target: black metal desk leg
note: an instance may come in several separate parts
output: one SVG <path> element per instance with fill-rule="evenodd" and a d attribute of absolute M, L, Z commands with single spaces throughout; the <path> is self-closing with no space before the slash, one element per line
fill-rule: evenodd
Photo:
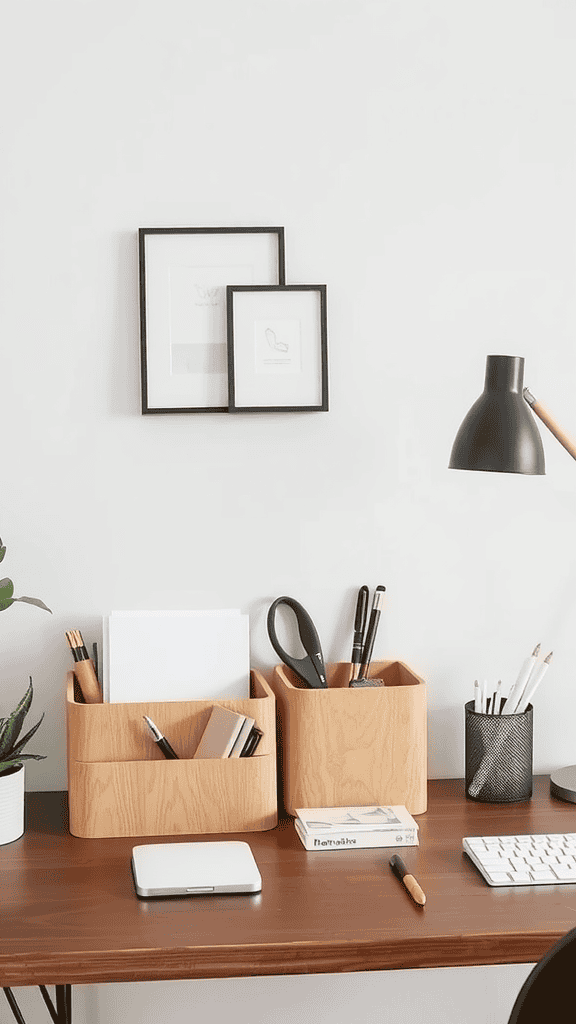
<path fill-rule="evenodd" d="M 56 1001 L 56 1007 L 54 1004 L 47 990 L 46 986 L 40 985 L 39 987 L 43 998 L 54 1024 L 72 1024 L 71 991 L 71 985 L 55 985 Z M 11 1009 L 18 1024 L 26 1024 L 26 1023 L 12 990 L 8 987 L 4 987 L 4 992 Z"/>
<path fill-rule="evenodd" d="M 71 1024 L 71 985 L 56 985 L 56 1001 L 58 1020 L 58 1024 Z"/>
<path fill-rule="evenodd" d="M 12 991 L 8 986 L 3 989 L 11 1009 L 18 1024 L 25 1024 L 25 1021 L 20 1010 Z"/>

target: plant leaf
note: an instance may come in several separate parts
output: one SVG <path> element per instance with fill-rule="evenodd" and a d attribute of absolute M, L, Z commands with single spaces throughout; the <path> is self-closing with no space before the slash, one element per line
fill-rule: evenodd
<path fill-rule="evenodd" d="M 4 748 L 4 738 L 6 731 L 8 727 L 8 721 L 3 721 L 0 730 L 0 757 L 2 751 Z"/>
<path fill-rule="evenodd" d="M 2 546 L 2 542 L 0 539 L 0 562 L 3 560 L 6 553 L 6 548 L 3 544 Z"/>
<path fill-rule="evenodd" d="M 18 743 L 14 744 L 10 750 L 4 752 L 3 756 L 6 758 L 14 758 L 26 745 L 28 743 L 39 727 L 44 717 L 44 712 L 39 721 L 20 739 Z"/>
<path fill-rule="evenodd" d="M 7 601 L 6 608 L 10 602 L 11 603 L 14 591 L 14 585 L 11 579 L 7 578 L 0 579 L 0 604 L 4 605 Z"/>
<path fill-rule="evenodd" d="M 8 768 L 21 763 L 24 760 L 38 760 L 45 759 L 46 755 L 25 754 L 21 754 L 13 760 L 6 760 L 0 761 L 0 774 Z"/>
<path fill-rule="evenodd" d="M 51 609 L 48 608 L 45 603 L 38 599 L 23 596 L 18 598 L 14 598 L 13 600 L 30 604 L 34 605 L 47 611 L 51 613 Z"/>
<path fill-rule="evenodd" d="M 0 749 L 0 757 L 5 755 L 14 745 L 20 733 L 23 722 L 30 708 L 33 696 L 32 681 L 31 676 L 28 689 L 16 708 L 7 720 L 3 728 L 2 733 Z"/>

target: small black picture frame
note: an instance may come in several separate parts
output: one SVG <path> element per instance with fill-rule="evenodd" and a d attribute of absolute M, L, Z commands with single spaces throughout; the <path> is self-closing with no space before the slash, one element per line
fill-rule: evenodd
<path fill-rule="evenodd" d="M 297 285 L 227 286 L 228 408 L 230 412 L 281 412 L 328 411 L 327 295 L 326 285 Z"/>
<path fill-rule="evenodd" d="M 141 380 L 142 414 L 228 412 L 227 340 L 226 335 L 226 285 L 233 284 L 285 285 L 285 247 L 283 227 L 159 227 L 138 229 L 139 257 Z"/>

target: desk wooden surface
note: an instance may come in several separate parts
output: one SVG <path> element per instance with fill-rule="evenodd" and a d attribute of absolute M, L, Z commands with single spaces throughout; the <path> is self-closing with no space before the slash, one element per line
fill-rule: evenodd
<path fill-rule="evenodd" d="M 306 853 L 287 818 L 270 832 L 227 835 L 249 841 L 264 880 L 261 895 L 144 900 L 136 898 L 130 868 L 131 849 L 142 839 L 83 840 L 69 835 L 65 793 L 28 794 L 28 827 L 22 839 L 0 848 L 0 985 L 7 986 L 293 974 L 525 962 L 537 961 L 557 938 L 576 925 L 576 885 L 505 889 L 488 887 L 461 850 L 463 835 L 576 831 L 576 806 L 550 798 L 547 777 L 536 779 L 533 800 L 521 804 L 485 805 L 465 800 L 462 781 L 430 781 L 428 811 L 419 817 L 421 846 L 404 850 L 403 857 L 428 895 L 425 909 L 415 906 L 388 867 L 390 851 L 370 850 Z"/>

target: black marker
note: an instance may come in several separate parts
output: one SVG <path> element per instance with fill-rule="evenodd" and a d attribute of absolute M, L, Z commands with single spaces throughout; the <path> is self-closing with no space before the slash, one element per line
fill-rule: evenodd
<path fill-rule="evenodd" d="M 178 756 L 171 746 L 167 739 L 162 734 L 158 728 L 148 716 L 144 715 L 143 717 L 149 727 L 151 732 L 158 747 L 167 759 L 178 759 Z"/>
<path fill-rule="evenodd" d="M 351 661 L 353 667 L 352 674 L 352 679 L 357 679 L 359 672 L 359 666 L 362 660 L 362 650 L 364 639 L 364 633 L 366 622 L 369 591 L 367 586 L 362 586 L 359 590 L 356 607 L 354 627 L 354 634 Z"/>
<path fill-rule="evenodd" d="M 367 674 L 371 659 L 376 634 L 381 613 L 381 609 L 384 601 L 385 586 L 377 586 L 374 596 L 373 602 L 367 635 L 362 656 L 362 664 L 360 670 L 359 678 L 363 679 L 367 678 Z"/>

